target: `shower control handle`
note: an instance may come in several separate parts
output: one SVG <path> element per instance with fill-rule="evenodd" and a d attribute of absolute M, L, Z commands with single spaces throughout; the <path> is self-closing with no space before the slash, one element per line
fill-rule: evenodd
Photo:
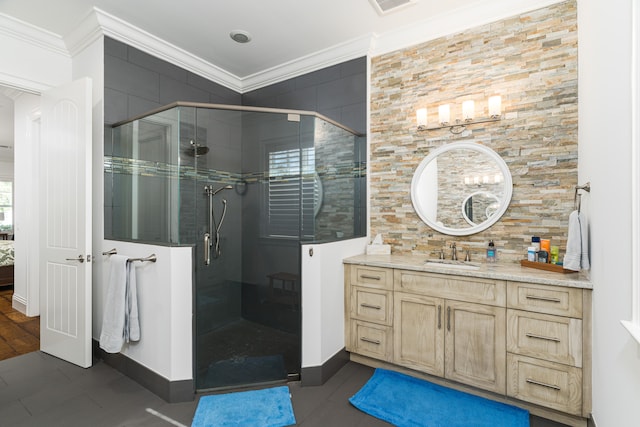
<path fill-rule="evenodd" d="M 210 241 L 210 234 L 208 233 L 204 233 L 204 264 L 209 266 L 210 262 L 210 250 L 211 246 Z"/>

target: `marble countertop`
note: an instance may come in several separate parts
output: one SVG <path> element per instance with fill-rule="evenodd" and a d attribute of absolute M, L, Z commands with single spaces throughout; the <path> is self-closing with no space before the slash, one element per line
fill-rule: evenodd
<path fill-rule="evenodd" d="M 445 264 L 427 263 L 428 256 L 392 254 L 388 255 L 367 255 L 363 254 L 347 258 L 342 261 L 347 264 L 355 264 L 389 268 L 397 268 L 409 270 L 493 279 L 561 286 L 589 289 L 594 289 L 587 273 L 579 272 L 566 274 L 541 270 L 522 266 L 517 263 L 489 263 L 485 262 L 472 264 L 479 264 L 479 269 L 465 269 Z"/>

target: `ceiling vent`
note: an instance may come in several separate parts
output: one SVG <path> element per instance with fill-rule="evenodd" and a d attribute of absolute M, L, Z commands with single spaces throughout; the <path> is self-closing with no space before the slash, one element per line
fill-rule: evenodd
<path fill-rule="evenodd" d="M 371 3 L 376 10 L 379 15 L 385 15 L 389 13 L 394 12 L 402 8 L 416 3 L 419 0 L 370 0 Z"/>

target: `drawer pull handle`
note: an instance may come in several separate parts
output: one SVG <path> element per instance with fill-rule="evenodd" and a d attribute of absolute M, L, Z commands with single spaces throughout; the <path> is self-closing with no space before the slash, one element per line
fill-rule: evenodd
<path fill-rule="evenodd" d="M 365 275 L 363 274 L 359 276 L 363 279 L 377 280 L 381 280 L 381 277 L 379 276 Z"/>
<path fill-rule="evenodd" d="M 364 303 L 360 303 L 361 307 L 365 308 L 376 309 L 374 310 L 379 310 L 383 307 L 380 306 L 377 306 Z"/>
<path fill-rule="evenodd" d="M 451 329 L 451 307 L 447 307 L 447 331 L 450 331 Z"/>
<path fill-rule="evenodd" d="M 441 324 L 442 322 L 441 313 L 442 309 L 441 305 L 438 305 L 438 329 L 440 330 L 442 326 Z"/>
<path fill-rule="evenodd" d="M 545 383 L 541 382 L 528 378 L 526 380 L 527 384 L 528 383 L 541 386 L 553 389 L 559 391 L 562 389 L 559 386 Z"/>
<path fill-rule="evenodd" d="M 557 338 L 552 337 L 548 337 L 534 334 L 528 333 L 526 333 L 525 336 L 529 338 L 551 341 L 556 342 L 561 342 L 561 340 Z"/>
<path fill-rule="evenodd" d="M 381 341 L 373 339 L 372 339 L 365 337 L 361 337 L 360 340 L 366 342 L 378 345 L 382 344 L 381 343 Z"/>
<path fill-rule="evenodd" d="M 544 301 L 558 303 L 559 303 L 562 301 L 558 298 L 548 297 L 532 295 L 526 295 L 526 297 L 527 299 Z"/>

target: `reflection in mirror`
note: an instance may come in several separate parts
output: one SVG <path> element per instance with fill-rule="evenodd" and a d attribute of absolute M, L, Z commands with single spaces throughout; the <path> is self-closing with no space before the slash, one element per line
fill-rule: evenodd
<path fill-rule="evenodd" d="M 426 224 L 438 231 L 452 235 L 470 235 L 486 229 L 496 222 L 505 212 L 511 199 L 512 189 L 511 175 L 505 162 L 499 155 L 489 148 L 474 142 L 457 142 L 434 149 L 420 164 L 413 177 L 411 193 L 413 205 L 417 213 Z"/>
<path fill-rule="evenodd" d="M 482 191 L 478 191 L 468 195 L 462 203 L 462 214 L 467 223 L 473 226 L 488 220 L 496 213 L 500 206 L 500 199 L 494 194 Z"/>

